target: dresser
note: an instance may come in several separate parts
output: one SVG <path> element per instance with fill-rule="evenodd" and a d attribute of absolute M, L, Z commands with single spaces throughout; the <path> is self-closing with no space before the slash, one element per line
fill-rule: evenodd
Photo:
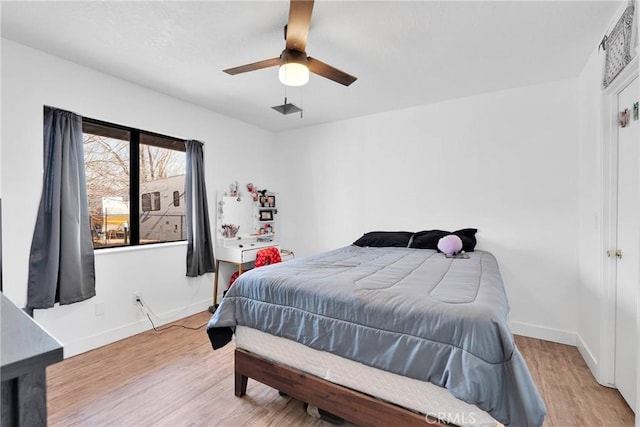
<path fill-rule="evenodd" d="M 0 293 L 1 301 L 1 343 L 0 347 L 1 365 L 1 426 L 17 426 L 34 427 L 47 425 L 46 378 L 46 367 L 63 359 L 63 346 L 43 329 L 30 317 L 22 310 L 17 307 L 8 299 Z"/>

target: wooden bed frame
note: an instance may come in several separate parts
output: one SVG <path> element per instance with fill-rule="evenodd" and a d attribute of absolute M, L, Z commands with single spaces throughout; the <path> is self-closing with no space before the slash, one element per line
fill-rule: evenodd
<path fill-rule="evenodd" d="M 241 349 L 235 349 L 235 395 L 242 398 L 246 393 L 248 378 L 251 378 L 276 389 L 283 393 L 314 406 L 321 408 L 354 424 L 374 427 L 405 426 L 426 426 L 447 427 L 448 425 L 432 418 L 374 398 L 370 396 L 325 380 L 297 369 L 268 360 L 260 356 Z"/>

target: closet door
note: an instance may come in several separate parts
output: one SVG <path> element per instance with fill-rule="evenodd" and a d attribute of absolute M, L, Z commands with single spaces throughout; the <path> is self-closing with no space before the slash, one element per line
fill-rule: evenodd
<path fill-rule="evenodd" d="M 636 77 L 618 96 L 618 111 L 629 110 L 629 119 L 626 127 L 618 127 L 618 193 L 617 248 L 621 252 L 618 256 L 616 270 L 617 274 L 616 289 L 615 372 L 615 385 L 631 408 L 636 412 L 636 387 L 638 338 L 636 332 L 638 289 L 640 282 L 640 146 L 640 120 L 633 120 L 633 104 L 638 101 L 639 81 Z"/>

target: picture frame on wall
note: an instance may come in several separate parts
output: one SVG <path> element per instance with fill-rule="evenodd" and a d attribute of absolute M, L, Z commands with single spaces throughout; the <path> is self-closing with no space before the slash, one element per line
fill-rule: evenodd
<path fill-rule="evenodd" d="M 273 211 L 269 210 L 260 210 L 259 213 L 259 220 L 262 221 L 273 221 Z"/>
<path fill-rule="evenodd" d="M 261 207 L 268 208 L 266 207 L 272 208 L 276 207 L 276 200 L 275 195 L 262 195 L 264 196 L 260 196 L 259 201 L 260 207 Z"/>
<path fill-rule="evenodd" d="M 609 35 L 602 41 L 606 52 L 602 83 L 604 88 L 607 88 L 611 82 L 615 79 L 625 66 L 631 62 L 632 58 L 632 33 L 634 13 L 634 5 L 630 4 L 625 10 Z"/>

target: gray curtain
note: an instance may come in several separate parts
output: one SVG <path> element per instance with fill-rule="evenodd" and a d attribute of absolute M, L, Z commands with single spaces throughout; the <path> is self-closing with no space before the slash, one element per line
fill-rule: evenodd
<path fill-rule="evenodd" d="M 82 118 L 70 112 L 44 107 L 44 165 L 43 188 L 30 252 L 27 303 L 27 309 L 32 310 L 52 307 L 54 303 L 69 304 L 85 300 L 95 296 L 95 278 L 94 257 L 89 218 L 83 151 Z"/>
<path fill-rule="evenodd" d="M 203 144 L 198 141 L 191 140 L 186 142 L 186 176 L 185 189 L 187 238 L 188 242 L 187 253 L 187 276 L 194 277 L 202 275 L 208 272 L 215 272 L 215 261 L 211 237 L 205 181 L 203 154 Z"/>

